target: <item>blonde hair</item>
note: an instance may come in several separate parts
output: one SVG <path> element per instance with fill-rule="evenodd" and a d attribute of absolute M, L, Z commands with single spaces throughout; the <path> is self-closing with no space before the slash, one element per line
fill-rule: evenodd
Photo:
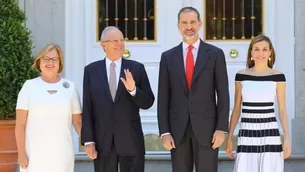
<path fill-rule="evenodd" d="M 39 51 L 35 58 L 35 60 L 32 66 L 32 68 L 38 70 L 40 73 L 41 71 L 40 66 L 40 62 L 41 58 L 43 58 L 45 54 L 54 49 L 56 50 L 59 56 L 59 68 L 58 73 L 61 73 L 63 71 L 64 65 L 64 59 L 62 50 L 59 45 L 55 44 L 48 44 Z"/>

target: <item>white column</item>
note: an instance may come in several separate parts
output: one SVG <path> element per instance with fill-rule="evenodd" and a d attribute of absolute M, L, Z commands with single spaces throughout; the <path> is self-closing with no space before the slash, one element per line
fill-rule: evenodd
<path fill-rule="evenodd" d="M 82 84 L 83 70 L 85 62 L 85 1 L 81 0 L 65 0 L 65 12 L 66 10 L 65 17 L 65 50 L 64 55 L 65 53 L 65 77 L 75 83 L 79 91 L 80 97 L 82 97 L 82 90 L 81 86 Z M 79 138 L 75 131 L 73 133 L 73 137 L 74 149 L 75 153 L 79 153 Z"/>

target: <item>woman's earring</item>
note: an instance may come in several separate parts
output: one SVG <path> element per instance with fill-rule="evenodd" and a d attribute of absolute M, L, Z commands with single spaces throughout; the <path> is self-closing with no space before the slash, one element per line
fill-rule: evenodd
<path fill-rule="evenodd" d="M 251 59 L 252 62 L 254 60 L 252 56 Z"/>
<path fill-rule="evenodd" d="M 269 57 L 268 60 L 271 61 L 271 57 Z"/>

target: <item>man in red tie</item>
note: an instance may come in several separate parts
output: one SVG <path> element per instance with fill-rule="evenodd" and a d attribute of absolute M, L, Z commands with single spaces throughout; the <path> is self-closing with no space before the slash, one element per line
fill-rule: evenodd
<path fill-rule="evenodd" d="M 163 53 L 160 62 L 158 100 L 158 117 L 159 131 L 164 146 L 167 150 L 171 150 L 172 166 L 174 172 L 193 172 L 193 164 L 195 163 L 196 172 L 218 172 L 218 148 L 223 142 L 225 138 L 225 134 L 228 130 L 229 116 L 229 99 L 228 80 L 225 56 L 221 49 L 210 44 L 203 42 L 199 37 L 198 31 L 202 25 L 199 12 L 194 7 L 183 7 L 178 14 L 178 27 L 183 37 L 183 42 L 177 46 Z"/>

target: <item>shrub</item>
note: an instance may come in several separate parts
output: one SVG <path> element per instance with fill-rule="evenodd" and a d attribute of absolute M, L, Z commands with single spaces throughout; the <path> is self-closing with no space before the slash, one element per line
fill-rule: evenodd
<path fill-rule="evenodd" d="M 32 42 L 30 38 L 30 32 L 24 25 L 26 18 L 25 13 L 20 9 L 17 1 L 13 0 L 0 0 L 0 119 L 15 119 L 15 110 L 18 93 L 26 80 L 37 76 L 37 71 L 32 70 L 31 66 L 33 61 L 32 50 Z"/>

